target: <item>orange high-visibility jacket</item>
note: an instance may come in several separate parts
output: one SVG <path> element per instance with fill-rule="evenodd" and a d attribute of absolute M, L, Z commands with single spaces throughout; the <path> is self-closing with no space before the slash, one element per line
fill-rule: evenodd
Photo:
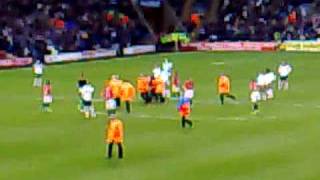
<path fill-rule="evenodd" d="M 109 84 L 111 87 L 113 96 L 115 96 L 112 98 L 120 98 L 120 91 L 122 83 L 122 80 L 113 79 L 115 80 L 111 80 L 109 83 Z"/>
<path fill-rule="evenodd" d="M 156 83 L 156 87 L 155 92 L 158 94 L 163 94 L 165 90 L 165 83 L 161 78 L 157 78 L 155 79 Z"/>
<path fill-rule="evenodd" d="M 223 75 L 219 77 L 218 82 L 218 90 L 219 94 L 226 93 L 230 93 L 230 79 L 225 75 Z"/>
<path fill-rule="evenodd" d="M 137 88 L 138 92 L 143 93 L 144 93 L 148 92 L 149 88 L 149 84 L 148 77 L 143 76 L 139 76 L 141 77 L 138 77 L 137 82 Z"/>
<path fill-rule="evenodd" d="M 106 127 L 105 138 L 105 142 L 108 143 L 123 143 L 124 135 L 124 129 L 122 121 L 118 119 L 114 119 L 109 121 Z"/>
<path fill-rule="evenodd" d="M 135 96 L 135 89 L 133 85 L 128 82 L 123 82 L 125 83 L 122 83 L 120 90 L 120 97 L 122 101 L 133 101 L 133 100 Z"/>

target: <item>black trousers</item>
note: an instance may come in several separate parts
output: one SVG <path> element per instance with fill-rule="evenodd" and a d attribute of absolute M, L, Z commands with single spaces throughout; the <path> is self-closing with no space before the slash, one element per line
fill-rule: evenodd
<path fill-rule="evenodd" d="M 187 123 L 191 128 L 193 125 L 193 124 L 191 120 L 186 119 L 186 118 L 184 115 L 182 118 L 182 126 L 184 129 Z"/>
<path fill-rule="evenodd" d="M 254 103 L 253 106 L 253 111 L 257 111 L 259 108 L 258 103 Z"/>
<path fill-rule="evenodd" d="M 149 95 L 150 101 L 151 103 L 153 100 L 157 101 L 157 96 L 155 92 L 155 90 L 151 90 L 150 93 L 150 97 Z"/>
<path fill-rule="evenodd" d="M 125 101 L 125 104 L 127 113 L 130 113 L 131 111 L 131 106 L 130 101 Z"/>
<path fill-rule="evenodd" d="M 121 105 L 121 101 L 120 98 L 115 98 L 117 108 L 118 106 L 118 109 Z"/>
<path fill-rule="evenodd" d="M 234 100 L 237 98 L 235 96 L 229 93 L 222 93 L 218 96 L 220 96 L 220 101 L 223 106 L 224 102 L 224 97 L 227 97 Z"/>
<path fill-rule="evenodd" d="M 145 104 L 149 103 L 150 101 L 149 93 L 147 92 L 143 92 L 145 93 L 141 93 L 140 95 L 143 100 L 144 100 Z"/>
<path fill-rule="evenodd" d="M 164 98 L 162 93 L 157 93 L 156 96 L 156 100 L 157 102 L 164 103 L 165 102 L 165 98 Z"/>
<path fill-rule="evenodd" d="M 121 159 L 123 158 L 123 147 L 121 143 L 116 143 L 118 147 L 118 158 Z M 109 143 L 108 146 L 108 158 L 112 158 L 112 154 L 113 146 L 114 143 Z"/>

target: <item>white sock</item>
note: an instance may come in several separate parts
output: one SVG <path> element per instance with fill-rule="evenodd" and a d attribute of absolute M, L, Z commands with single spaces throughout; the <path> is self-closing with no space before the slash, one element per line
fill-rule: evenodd
<path fill-rule="evenodd" d="M 92 107 L 91 105 L 90 110 L 91 117 L 95 118 L 96 116 L 96 115 L 93 105 Z"/>
<path fill-rule="evenodd" d="M 286 80 L 286 82 L 284 82 L 284 89 L 287 90 L 289 89 L 289 84 Z"/>

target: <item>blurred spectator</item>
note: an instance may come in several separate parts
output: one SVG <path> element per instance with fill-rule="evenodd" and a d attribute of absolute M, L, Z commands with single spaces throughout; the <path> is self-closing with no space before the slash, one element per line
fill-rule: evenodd
<path fill-rule="evenodd" d="M 147 35 L 146 31 L 140 25 L 136 25 L 138 18 L 131 6 L 131 0 L 125 0 L 120 1 L 110 0 L 103 1 L 95 0 L 89 0 L 85 1 L 77 0 L 72 1 L 68 0 L 61 1 L 57 0 L 0 0 L 0 48 L 8 52 L 18 56 L 32 56 L 36 59 L 41 59 L 44 53 L 59 51 L 58 52 L 88 50 L 102 48 L 109 48 L 129 45 L 133 43 L 138 43 L 140 39 Z M 141 31 L 144 33 L 138 33 L 135 31 Z"/>
<path fill-rule="evenodd" d="M 320 14 L 317 14 L 320 4 L 313 0 L 231 0 L 223 0 L 220 6 L 218 14 L 219 14 L 218 22 L 215 24 L 205 22 L 202 24 L 203 28 L 187 28 L 189 33 L 198 34 L 198 40 L 206 38 L 211 41 L 220 40 L 235 40 L 233 41 L 242 40 L 262 41 L 283 40 L 306 40 L 315 39 L 319 36 L 320 32 L 319 28 L 315 28 L 316 17 L 320 18 Z M 194 24 L 194 17 L 189 23 Z M 203 29 L 206 29 L 205 34 L 203 34 Z"/>

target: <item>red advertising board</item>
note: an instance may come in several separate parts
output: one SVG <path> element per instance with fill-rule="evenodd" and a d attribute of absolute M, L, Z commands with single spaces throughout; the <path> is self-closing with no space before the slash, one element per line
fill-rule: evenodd
<path fill-rule="evenodd" d="M 32 58 L 15 58 L 13 59 L 4 59 L 0 60 L 0 68 L 4 68 L 19 67 L 27 66 L 32 64 Z"/>
<path fill-rule="evenodd" d="M 181 49 L 186 49 L 195 48 L 199 51 L 272 51 L 276 50 L 277 44 L 278 43 L 272 42 L 197 42 L 195 43 L 183 44 Z"/>
<path fill-rule="evenodd" d="M 46 55 L 45 58 L 45 62 L 49 64 L 54 63 L 70 62 L 77 61 L 82 61 L 91 59 L 102 58 L 115 57 L 117 54 L 116 50 L 108 50 L 103 49 L 99 50 L 91 50 L 79 52 L 71 52 L 63 53 L 55 55 Z"/>

